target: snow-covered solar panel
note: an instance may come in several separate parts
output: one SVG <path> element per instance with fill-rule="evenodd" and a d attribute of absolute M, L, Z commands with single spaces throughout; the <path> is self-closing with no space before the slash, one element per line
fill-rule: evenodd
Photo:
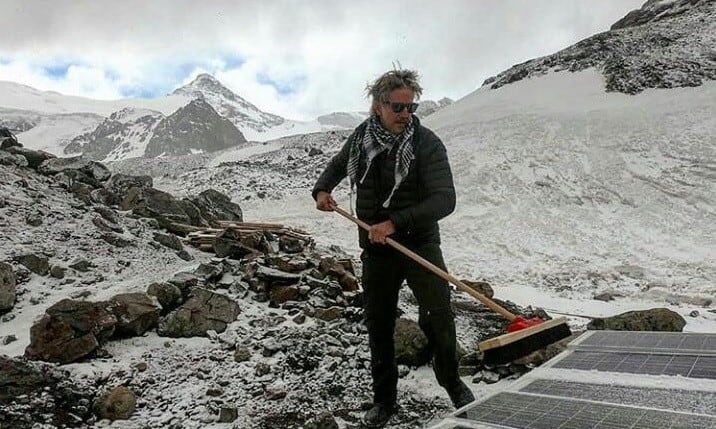
<path fill-rule="evenodd" d="M 477 421 L 509 428 L 528 429 L 664 429 L 693 429 L 716 428 L 716 417 L 673 412 L 609 404 L 564 398 L 560 398 L 510 392 L 501 392 L 482 402 L 476 404 L 457 414 L 457 418 Z"/>
<path fill-rule="evenodd" d="M 520 392 L 541 394 L 546 395 L 595 401 L 607 403 L 664 409 L 668 404 L 668 409 L 686 412 L 716 416 L 716 392 L 683 390 L 637 386 L 628 386 L 609 384 L 593 384 L 562 380 L 536 379 L 520 389 Z"/>
<path fill-rule="evenodd" d="M 716 357 L 716 334 L 669 332 L 600 331 L 591 331 L 572 344 L 575 349 L 582 350 L 618 351 L 681 354 L 712 355 Z"/>
<path fill-rule="evenodd" d="M 677 375 L 692 378 L 716 379 L 716 356 L 702 356 L 666 354 L 604 352 L 577 350 L 554 364 L 554 368 L 606 371 L 613 372 L 637 374 L 664 375 Z"/>
<path fill-rule="evenodd" d="M 435 429 L 454 428 L 576 429 L 695 429 L 716 428 L 716 335 L 697 333 L 589 331 L 568 345 L 568 349 L 501 391 L 473 403 L 456 412 Z"/>

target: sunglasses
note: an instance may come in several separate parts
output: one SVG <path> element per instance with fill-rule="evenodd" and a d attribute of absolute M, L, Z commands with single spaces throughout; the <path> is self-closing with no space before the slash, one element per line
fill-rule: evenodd
<path fill-rule="evenodd" d="M 417 109 L 420 103 L 408 103 L 392 102 L 388 101 L 383 103 L 390 106 L 391 110 L 395 113 L 399 113 L 403 111 L 406 107 L 409 113 L 414 113 Z"/>

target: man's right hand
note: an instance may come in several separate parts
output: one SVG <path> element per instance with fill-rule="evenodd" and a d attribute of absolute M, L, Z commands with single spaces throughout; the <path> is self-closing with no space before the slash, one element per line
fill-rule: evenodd
<path fill-rule="evenodd" d="M 323 191 L 319 191 L 316 196 L 316 209 L 323 211 L 333 211 L 337 206 L 337 204 L 330 193 Z"/>

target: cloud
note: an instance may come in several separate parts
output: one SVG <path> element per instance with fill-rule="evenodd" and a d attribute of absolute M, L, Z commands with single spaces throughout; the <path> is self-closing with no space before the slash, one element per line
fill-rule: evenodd
<path fill-rule="evenodd" d="M 0 45 L 0 80 L 12 80 L 42 89 L 92 97 L 113 98 L 132 96 L 157 96 L 171 91 L 201 72 L 211 73 L 234 91 L 263 110 L 294 118 L 308 118 L 338 110 L 366 110 L 368 103 L 362 91 L 366 84 L 399 61 L 402 66 L 419 70 L 425 90 L 424 98 L 460 98 L 480 86 L 483 80 L 516 63 L 557 51 L 590 35 L 604 30 L 630 10 L 639 7 L 642 0 L 531 0 L 367 1 L 236 1 L 220 0 L 201 4 L 186 0 L 125 1 L 118 3 L 78 0 L 71 2 L 35 0 L 5 1 L 0 4 L 0 14 L 5 17 Z"/>

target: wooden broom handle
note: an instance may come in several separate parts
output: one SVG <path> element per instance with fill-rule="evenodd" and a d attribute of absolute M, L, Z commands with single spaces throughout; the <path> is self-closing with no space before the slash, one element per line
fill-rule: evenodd
<path fill-rule="evenodd" d="M 470 295 L 478 300 L 493 311 L 500 314 L 508 320 L 513 321 L 517 316 L 507 310 L 490 299 L 471 288 L 455 277 L 409 249 L 388 236 L 385 241 L 391 246 L 421 265 L 441 278 L 453 284 L 460 290 Z M 370 230 L 370 225 L 358 219 L 339 207 L 333 209 L 339 214 L 355 223 L 362 228 L 366 230 Z"/>

